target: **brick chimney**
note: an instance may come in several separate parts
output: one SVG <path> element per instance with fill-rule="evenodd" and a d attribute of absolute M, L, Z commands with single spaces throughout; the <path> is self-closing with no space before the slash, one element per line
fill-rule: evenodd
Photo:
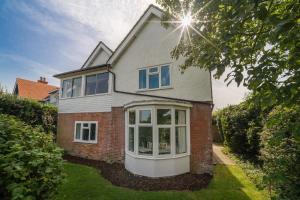
<path fill-rule="evenodd" d="M 39 81 L 38 79 L 37 82 L 45 84 L 48 84 L 48 82 L 47 82 L 45 77 L 40 77 Z"/>

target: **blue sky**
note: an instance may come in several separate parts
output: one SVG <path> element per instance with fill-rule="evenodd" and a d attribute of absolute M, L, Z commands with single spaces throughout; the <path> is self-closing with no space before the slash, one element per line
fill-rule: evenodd
<path fill-rule="evenodd" d="M 45 76 L 51 85 L 59 85 L 59 81 L 51 76 L 54 74 L 80 68 L 88 56 L 100 40 L 104 41 L 111 49 L 115 49 L 118 44 L 122 40 L 144 11 L 151 3 L 155 3 L 155 0 L 25 0 L 1 0 L 0 7 L 0 83 L 6 87 L 11 92 L 17 77 L 33 80 L 37 80 L 41 76 Z M 214 98 L 217 108 L 230 104 L 238 103 L 245 96 L 246 88 L 238 88 L 232 84 L 228 89 L 222 80 L 213 80 L 213 86 Z"/>

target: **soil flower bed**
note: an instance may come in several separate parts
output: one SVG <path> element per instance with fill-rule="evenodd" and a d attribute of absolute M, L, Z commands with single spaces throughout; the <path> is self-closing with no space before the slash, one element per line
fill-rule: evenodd
<path fill-rule="evenodd" d="M 113 184 L 117 186 L 125 187 L 138 190 L 149 191 L 172 190 L 198 190 L 207 186 L 212 178 L 211 174 L 194 174 L 188 173 L 176 176 L 163 178 L 152 178 L 141 176 L 135 175 L 129 172 L 125 169 L 123 164 L 119 163 L 108 163 L 103 161 L 99 161 L 82 158 L 77 157 L 68 155 L 64 155 L 64 159 L 73 163 L 82 164 L 94 167 L 98 169 L 103 177 L 108 180 Z"/>

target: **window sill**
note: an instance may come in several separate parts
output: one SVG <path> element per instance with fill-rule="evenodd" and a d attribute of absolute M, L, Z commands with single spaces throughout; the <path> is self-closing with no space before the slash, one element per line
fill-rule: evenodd
<path fill-rule="evenodd" d="M 91 141 L 77 140 L 72 141 L 75 143 L 79 143 L 90 144 L 97 144 L 97 141 Z"/>
<path fill-rule="evenodd" d="M 102 96 L 111 95 L 111 92 L 107 93 L 103 93 L 91 95 L 87 95 L 75 97 L 61 98 L 58 100 L 64 100 L 75 99 L 89 97 Z"/>
<path fill-rule="evenodd" d="M 139 159 L 156 160 L 160 160 L 175 159 L 184 157 L 189 156 L 191 155 L 188 153 L 179 154 L 175 155 L 171 155 L 157 156 L 149 156 L 141 155 L 137 155 L 131 152 L 130 153 L 127 149 L 126 154 L 128 155 L 135 158 Z"/>
<path fill-rule="evenodd" d="M 153 91 L 162 90 L 173 89 L 173 87 L 169 86 L 165 87 L 151 89 L 138 89 L 137 92 L 142 92 Z"/>

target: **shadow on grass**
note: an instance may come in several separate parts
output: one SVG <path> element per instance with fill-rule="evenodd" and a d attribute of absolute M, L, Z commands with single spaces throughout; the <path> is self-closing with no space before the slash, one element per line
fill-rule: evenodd
<path fill-rule="evenodd" d="M 53 199 L 74 199 L 78 200 L 85 199 L 99 200 L 106 199 L 119 199 L 124 200 L 128 199 L 132 200 L 137 199 L 141 200 L 145 199 L 149 200 L 166 199 L 174 200 L 181 199 L 219 200 L 247 200 L 254 199 L 256 200 L 265 199 L 263 195 L 248 181 L 241 169 L 236 166 L 216 165 L 214 171 L 214 177 L 208 187 L 197 191 L 171 191 L 149 192 L 139 191 L 115 186 L 102 177 L 96 169 L 82 165 L 66 163 L 65 168 L 68 177 L 67 177 L 66 181 L 59 189 L 59 194 Z"/>

